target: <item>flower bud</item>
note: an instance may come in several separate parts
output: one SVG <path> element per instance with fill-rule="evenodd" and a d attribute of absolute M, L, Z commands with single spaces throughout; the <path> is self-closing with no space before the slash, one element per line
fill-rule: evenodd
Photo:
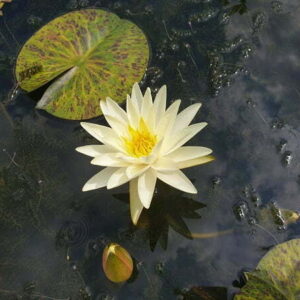
<path fill-rule="evenodd" d="M 103 252 L 102 263 L 104 272 L 108 279 L 114 282 L 122 282 L 127 280 L 131 277 L 133 270 L 133 262 L 131 257 L 129 253 L 123 248 L 119 245 L 115 243 L 112 243 L 105 247 Z"/>

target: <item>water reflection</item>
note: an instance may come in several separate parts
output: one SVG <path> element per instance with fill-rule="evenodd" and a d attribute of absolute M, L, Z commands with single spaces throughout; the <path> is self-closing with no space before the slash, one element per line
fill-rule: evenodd
<path fill-rule="evenodd" d="M 194 219 L 202 218 L 197 211 L 207 205 L 196 201 L 191 198 L 185 193 L 177 190 L 161 182 L 158 182 L 151 206 L 149 210 L 144 209 L 136 228 L 132 228 L 133 232 L 139 229 L 145 230 L 147 239 L 149 242 L 150 249 L 153 251 L 158 243 L 158 241 L 163 249 L 167 249 L 169 228 L 171 227 L 172 229 L 188 239 L 192 239 L 192 234 L 183 218 Z M 128 201 L 129 194 L 121 194 L 113 195 L 117 198 L 123 201 Z"/>

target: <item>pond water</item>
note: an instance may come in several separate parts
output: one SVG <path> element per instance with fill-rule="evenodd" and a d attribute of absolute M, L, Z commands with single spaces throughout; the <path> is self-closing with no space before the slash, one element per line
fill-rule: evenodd
<path fill-rule="evenodd" d="M 300 170 L 299 166 L 300 120 L 300 5 L 298 0 L 281 1 L 157 0 L 66 0 L 15 0 L 4 5 L 0 22 L 0 229 L 0 299 L 165 299 L 203 299 L 190 291 L 194 287 L 226 287 L 229 300 L 239 289 L 242 271 L 254 269 L 259 260 L 272 246 L 300 235 L 300 224 L 284 224 L 275 212 L 277 207 L 295 211 L 300 210 Z M 39 28 L 57 16 L 70 11 L 88 7 L 105 8 L 137 24 L 147 35 L 152 51 L 150 64 L 141 85 L 143 90 L 148 86 L 155 90 L 165 83 L 168 87 L 168 103 L 175 99 L 182 98 L 182 108 L 200 101 L 204 105 L 194 121 L 206 121 L 210 125 L 191 141 L 191 145 L 203 145 L 214 150 L 215 162 L 186 170 L 199 191 L 197 195 L 185 194 L 162 184 L 158 188 L 150 211 L 143 216 L 139 226 L 133 226 L 130 219 L 127 184 L 111 191 L 104 189 L 83 193 L 81 187 L 99 169 L 89 164 L 89 159 L 74 150 L 78 146 L 90 144 L 94 141 L 80 126 L 78 122 L 58 119 L 34 108 L 43 91 L 28 94 L 17 88 L 13 71 L 16 57 L 23 43 Z M 102 250 L 110 242 L 116 242 L 126 248 L 134 258 L 136 266 L 134 276 L 124 284 L 113 284 L 105 278 L 101 265 Z M 92 122 L 106 124 L 102 116 Z"/>

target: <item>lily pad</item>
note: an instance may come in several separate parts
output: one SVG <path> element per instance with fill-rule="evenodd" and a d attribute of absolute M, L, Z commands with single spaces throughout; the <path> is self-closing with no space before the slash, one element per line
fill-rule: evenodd
<path fill-rule="evenodd" d="M 48 83 L 52 82 L 38 103 L 37 108 L 45 110 L 51 114 L 60 118 L 78 120 L 93 118 L 100 115 L 99 101 L 109 96 L 120 103 L 125 100 L 126 94 L 130 92 L 132 85 L 136 82 L 140 81 L 147 67 L 149 58 L 149 49 L 147 40 L 141 29 L 130 21 L 121 19 L 115 14 L 99 9 L 85 9 L 83 10 L 70 12 L 53 20 L 36 32 L 25 44 L 21 50 L 17 59 L 15 73 L 19 86 L 27 92 L 33 91 Z"/>
<path fill-rule="evenodd" d="M 285 300 L 300 299 L 300 239 L 296 239 L 280 244 L 271 250 L 262 258 L 254 272 L 246 273 L 247 282 L 239 294 L 235 296 L 234 300 L 255 300 L 259 299 L 274 300 Z"/>

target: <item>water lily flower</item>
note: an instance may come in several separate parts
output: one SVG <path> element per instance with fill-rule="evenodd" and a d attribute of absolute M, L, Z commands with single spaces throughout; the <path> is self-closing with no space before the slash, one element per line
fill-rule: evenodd
<path fill-rule="evenodd" d="M 201 106 L 201 103 L 194 104 L 178 113 L 181 100 L 176 100 L 166 109 L 167 90 L 165 86 L 161 87 L 153 102 L 150 87 L 143 95 L 137 83 L 133 87 L 131 97 L 127 95 L 126 112 L 115 102 L 109 98 L 104 101 L 100 101 L 101 110 L 110 127 L 85 122 L 81 122 L 81 126 L 90 134 L 103 144 L 101 145 L 89 145 L 76 148 L 79 152 L 94 158 L 91 163 L 105 168 L 88 180 L 81 190 L 88 191 L 104 187 L 111 189 L 129 182 L 131 220 L 136 224 L 143 209 L 150 207 L 157 179 L 162 181 L 182 191 L 195 194 L 197 190 L 190 180 L 185 176 L 181 169 L 210 162 L 214 159 L 211 155 L 212 150 L 208 148 L 199 146 L 182 146 L 206 126 L 206 121 L 189 125 Z"/>

